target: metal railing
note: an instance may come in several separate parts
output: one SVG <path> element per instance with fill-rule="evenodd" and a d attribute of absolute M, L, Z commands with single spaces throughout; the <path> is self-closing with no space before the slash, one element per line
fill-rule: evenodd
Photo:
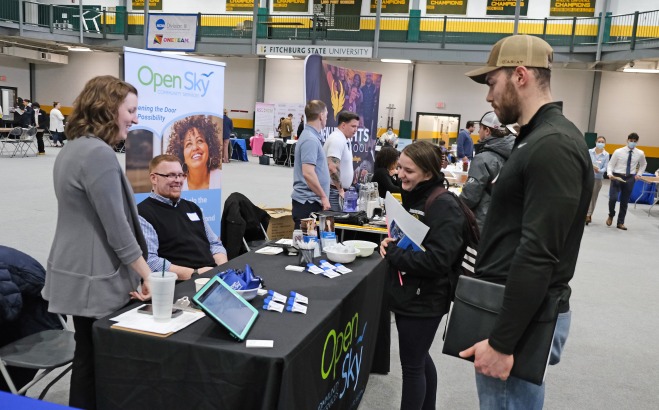
<path fill-rule="evenodd" d="M 287 14 L 258 15 L 255 23 L 253 14 L 233 14 L 199 14 L 198 38 L 238 38 L 251 39 L 255 29 L 257 39 L 304 40 L 322 40 L 364 42 L 374 41 L 376 33 L 376 17 L 372 15 L 366 16 L 327 16 L 304 14 L 293 15 Z M 144 14 L 140 12 L 118 12 L 105 9 L 85 9 L 81 20 L 78 6 L 46 5 L 27 0 L 23 1 L 23 12 L 19 13 L 19 0 L 1 0 L 0 5 L 0 22 L 18 23 L 24 29 L 35 27 L 49 28 L 51 32 L 58 30 L 78 31 L 83 23 L 83 34 L 122 35 L 127 39 L 129 35 L 144 35 Z M 389 42 L 412 42 L 450 44 L 492 44 L 501 38 L 513 33 L 514 18 L 483 18 L 436 16 L 427 15 L 422 17 L 401 16 L 397 17 L 381 17 L 378 40 Z M 554 46 L 568 46 L 572 51 L 575 46 L 597 44 L 600 21 L 600 17 L 524 19 L 519 20 L 518 33 L 540 36 Z M 629 44 L 632 50 L 639 41 L 659 40 L 659 10 L 606 17 L 603 44 Z"/>

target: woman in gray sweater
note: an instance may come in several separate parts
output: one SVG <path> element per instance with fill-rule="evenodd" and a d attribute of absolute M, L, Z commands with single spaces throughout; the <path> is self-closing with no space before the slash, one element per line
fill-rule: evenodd
<path fill-rule="evenodd" d="M 137 90 L 131 85 L 111 76 L 100 76 L 89 81 L 75 101 L 72 115 L 66 127 L 68 143 L 59 154 L 54 165 L 54 188 L 58 203 L 58 215 L 55 235 L 48 260 L 45 286 L 42 292 L 44 299 L 49 300 L 49 312 L 73 315 L 76 345 L 70 385 L 70 407 L 90 409 L 96 408 L 92 327 L 94 321 L 115 311 L 128 303 L 131 298 L 144 300 L 149 298 L 149 276 L 151 272 L 143 256 L 146 246 L 139 224 L 138 215 L 132 190 L 116 157 L 113 146 L 126 139 L 129 127 L 137 123 Z M 141 280 L 141 290 L 137 290 Z"/>

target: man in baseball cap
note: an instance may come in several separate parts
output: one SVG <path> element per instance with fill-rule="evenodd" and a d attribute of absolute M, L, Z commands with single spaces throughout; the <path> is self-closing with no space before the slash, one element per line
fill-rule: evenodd
<path fill-rule="evenodd" d="M 506 408 L 543 409 L 544 385 L 537 385 L 510 375 L 514 364 L 521 367 L 525 364 L 515 362 L 519 342 L 533 331 L 533 318 L 559 312 L 550 357 L 550 364 L 557 364 L 568 335 L 570 320 L 569 299 L 571 291 L 568 283 L 573 277 L 593 185 L 592 165 L 583 135 L 562 113 L 560 105 L 552 103 L 550 84 L 553 49 L 541 38 L 525 35 L 514 35 L 501 40 L 494 45 L 485 67 L 466 73 L 475 81 L 489 86 L 487 97 L 501 124 L 518 123 L 521 127 L 510 155 L 498 176 L 482 231 L 475 273 L 480 279 L 506 285 L 505 298 L 496 323 L 488 338 L 461 352 L 462 357 L 473 357 L 481 409 Z"/>

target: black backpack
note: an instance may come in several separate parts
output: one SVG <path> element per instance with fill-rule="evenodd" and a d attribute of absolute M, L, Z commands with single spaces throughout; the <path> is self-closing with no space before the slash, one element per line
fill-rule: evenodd
<path fill-rule="evenodd" d="M 426 201 L 424 210 L 426 214 L 430 205 L 439 197 L 447 193 L 454 199 L 462 211 L 465 217 L 465 223 L 463 227 L 463 233 L 464 243 L 462 252 L 463 256 L 462 260 L 458 260 L 453 267 L 453 271 L 457 271 L 458 264 L 460 269 L 460 274 L 473 277 L 475 274 L 475 265 L 477 254 L 477 248 L 480 238 L 480 232 L 474 214 L 456 195 L 449 191 L 445 187 L 441 186 L 434 189 Z M 457 285 L 458 278 L 453 275 L 449 275 L 453 295 L 454 290 Z"/>

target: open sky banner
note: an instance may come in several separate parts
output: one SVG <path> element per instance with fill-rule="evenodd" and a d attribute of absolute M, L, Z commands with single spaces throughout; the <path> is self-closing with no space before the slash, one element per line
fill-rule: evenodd
<path fill-rule="evenodd" d="M 138 89 L 138 124 L 131 128 L 126 144 L 126 174 L 136 195 L 137 203 L 148 197 L 151 187 L 148 165 L 152 158 L 161 154 L 171 154 L 179 157 L 188 176 L 183 184 L 182 197 L 199 205 L 206 220 L 219 237 L 221 222 L 221 183 L 224 76 L 225 67 L 224 63 L 129 48 L 124 48 L 125 80 Z"/>
<path fill-rule="evenodd" d="M 338 126 L 336 117 L 340 111 L 345 110 L 355 112 L 360 116 L 360 126 L 351 143 L 355 173 L 355 178 L 353 182 L 365 182 L 367 175 L 373 173 L 375 152 L 377 126 L 382 75 L 378 73 L 342 67 L 323 62 L 320 55 L 309 55 L 305 61 L 305 91 L 306 101 L 317 99 L 322 100 L 328 107 L 328 120 L 323 134 L 325 138 Z"/>

